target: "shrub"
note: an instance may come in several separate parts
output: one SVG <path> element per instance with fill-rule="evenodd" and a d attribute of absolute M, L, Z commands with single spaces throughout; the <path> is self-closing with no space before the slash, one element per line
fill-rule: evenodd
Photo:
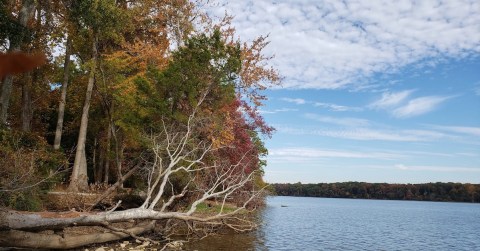
<path fill-rule="evenodd" d="M 65 166 L 66 160 L 62 153 L 51 150 L 50 147 L 43 138 L 31 133 L 22 133 L 9 130 L 5 128 L 0 128 L 0 206 L 8 207 L 19 210 L 38 210 L 42 209 L 42 197 L 53 185 L 62 179 L 61 175 L 55 173 Z"/>

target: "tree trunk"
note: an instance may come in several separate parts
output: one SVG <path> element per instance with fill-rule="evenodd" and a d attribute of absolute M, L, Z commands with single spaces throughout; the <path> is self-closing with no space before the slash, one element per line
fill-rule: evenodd
<path fill-rule="evenodd" d="M 103 173 L 103 166 L 101 165 L 101 150 L 98 143 L 97 144 L 97 139 L 96 137 L 94 141 L 94 145 L 93 149 L 94 149 L 92 158 L 93 162 L 94 178 L 95 183 L 98 184 L 102 183 Z M 98 158 L 97 155 L 97 150 L 99 150 L 100 148 L 100 155 Z"/>
<path fill-rule="evenodd" d="M 113 232 L 88 234 L 82 235 L 62 236 L 55 234 L 50 234 L 52 235 L 13 230 L 0 232 L 0 246 L 6 247 L 29 248 L 54 249 L 69 249 L 81 247 L 87 245 L 118 240 L 132 236 L 124 232 Z M 126 230 L 128 232 L 134 235 L 140 235 L 148 231 L 153 230 L 156 222 L 152 221 L 147 224 L 137 226 Z"/>
<path fill-rule="evenodd" d="M 71 191 L 86 191 L 88 188 L 88 184 L 87 167 L 85 159 L 85 146 L 88 123 L 88 116 L 92 93 L 94 84 L 97 56 L 97 51 L 96 47 L 97 43 L 96 34 L 93 39 L 92 48 L 92 62 L 89 77 L 85 100 L 83 109 L 82 114 L 79 134 L 77 144 L 75 159 L 70 182 L 69 189 Z"/>
<path fill-rule="evenodd" d="M 31 87 L 35 80 L 36 79 L 34 74 L 27 74 L 29 75 L 22 84 L 22 112 L 21 116 L 22 122 L 22 131 L 25 132 L 31 132 L 32 112 Z"/>
<path fill-rule="evenodd" d="M 110 131 L 111 125 L 111 120 L 109 120 L 109 125 L 107 131 L 107 145 L 105 151 L 105 166 L 104 175 L 105 173 L 104 182 L 106 184 L 108 184 L 109 180 L 110 161 L 110 157 L 111 139 L 111 129 Z"/>
<path fill-rule="evenodd" d="M 211 222 L 216 220 L 220 220 L 228 218 L 236 213 L 229 213 L 204 216 L 196 216 L 186 212 L 162 212 L 149 209 L 138 208 L 121 211 L 95 213 L 77 212 L 67 211 L 69 212 L 29 212 L 7 211 L 0 211 L 0 230 L 30 230 L 34 231 L 39 230 L 46 230 L 63 229 L 67 227 L 80 226 L 101 226 L 106 223 L 127 222 L 133 220 L 152 220 L 175 219 L 190 221 L 205 222 Z"/>
<path fill-rule="evenodd" d="M 0 121 L 2 124 L 6 124 L 8 115 L 8 109 L 12 88 L 13 80 L 13 76 L 7 75 L 4 79 L 2 86 L 2 90 L 0 98 Z M 18 20 L 20 24 L 26 29 L 28 21 L 35 12 L 35 4 L 34 0 L 22 0 L 22 7 L 18 16 Z M 22 31 L 18 38 L 17 42 L 13 42 L 10 44 L 9 51 L 18 51 L 24 39 L 25 33 L 26 32 Z"/>
<path fill-rule="evenodd" d="M 69 78 L 69 70 L 71 50 L 71 38 L 69 37 L 67 38 L 66 47 L 65 58 L 64 62 L 63 79 L 61 97 L 58 110 L 58 115 L 54 144 L 54 149 L 57 150 L 60 148 L 62 133 L 63 128 L 64 114 L 66 99 L 67 90 Z"/>
<path fill-rule="evenodd" d="M 101 174 L 100 178 L 99 183 L 103 183 L 104 181 L 104 175 L 105 177 L 104 170 L 105 152 L 105 151 L 102 145 L 102 140 L 103 136 L 100 138 L 100 142 L 97 146 L 99 154 L 97 164 L 98 169 L 102 169 L 101 170 L 101 171 L 99 170 L 99 174 Z"/>
<path fill-rule="evenodd" d="M 113 122 L 110 122 L 111 126 L 112 135 L 115 143 L 115 159 L 117 175 L 117 180 L 120 180 L 122 176 L 122 167 L 123 151 L 123 147 L 119 144 L 121 144 L 116 131 L 116 128 Z M 123 188 L 123 183 L 121 183 L 119 187 L 122 188 Z M 113 108 L 113 103 L 112 106 Z"/>

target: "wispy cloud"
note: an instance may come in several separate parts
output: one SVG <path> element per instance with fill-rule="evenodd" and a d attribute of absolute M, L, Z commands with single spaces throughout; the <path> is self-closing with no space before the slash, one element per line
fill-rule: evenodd
<path fill-rule="evenodd" d="M 313 106 L 326 108 L 332 111 L 336 111 L 340 112 L 347 111 L 361 111 L 364 109 L 360 107 L 352 107 L 328 103 L 317 102 L 313 104 L 315 105 Z"/>
<path fill-rule="evenodd" d="M 364 109 L 360 107 L 353 107 L 341 105 L 330 103 L 318 102 L 314 102 L 300 98 L 289 98 L 285 97 L 280 99 L 281 100 L 286 102 L 293 103 L 298 105 L 309 104 L 313 104 L 313 106 L 318 107 L 326 108 L 331 111 L 341 112 L 348 111 L 361 111 Z"/>
<path fill-rule="evenodd" d="M 480 167 L 477 168 L 473 167 L 448 166 L 433 166 L 413 165 L 408 165 L 398 164 L 394 166 L 396 169 L 408 171 L 423 171 L 444 172 L 476 172 L 474 173 L 480 172 Z"/>
<path fill-rule="evenodd" d="M 356 1 L 316 0 L 295 1 L 283 0 L 258 0 L 254 1 L 229 1 L 227 5 L 221 4 L 210 10 L 214 15 L 223 16 L 224 12 L 234 13 L 248 13 L 248 15 L 236 15 L 233 24 L 243 39 L 252 39 L 259 34 L 270 34 L 271 44 L 267 47 L 268 53 L 277 55 L 273 62 L 285 77 L 284 88 L 307 88 L 336 89 L 368 84 L 367 78 L 378 72 L 393 72 L 405 66 L 429 60 L 435 64 L 434 58 L 463 58 L 480 52 L 480 35 L 479 30 L 480 16 L 476 10 L 480 9 L 480 1 L 474 0 L 442 1 L 438 0 L 428 1 Z M 449 34 L 441 37 L 437 34 Z M 221 0 L 220 3 L 226 3 L 226 0 Z"/>
<path fill-rule="evenodd" d="M 407 131 L 380 130 L 371 129 L 364 128 L 366 129 L 340 130 L 318 130 L 314 132 L 319 135 L 337 138 L 366 141 L 384 141 L 407 142 L 423 142 L 432 141 L 438 138 L 437 136 L 432 138 L 429 133 L 424 135 L 418 133 L 414 133 Z"/>
<path fill-rule="evenodd" d="M 304 158 L 314 159 L 323 158 L 349 158 L 372 159 L 396 159 L 401 158 L 406 156 L 393 153 L 374 151 L 367 152 L 338 150 L 333 149 L 313 148 L 295 147 L 287 148 L 269 149 L 269 156 L 273 158 Z"/>
<path fill-rule="evenodd" d="M 408 118 L 417 116 L 422 115 L 435 110 L 439 105 L 448 100 L 456 96 L 425 96 L 421 97 L 411 98 L 411 94 L 416 90 L 403 90 L 405 91 L 393 92 L 384 92 L 381 97 L 377 100 L 368 105 L 367 107 L 373 109 L 377 109 L 388 110 L 394 117 L 399 118 Z"/>
<path fill-rule="evenodd" d="M 441 130 L 453 132 L 457 133 L 470 135 L 475 136 L 480 136 L 480 127 L 475 127 L 457 126 L 444 126 L 432 125 L 431 127 Z"/>
<path fill-rule="evenodd" d="M 421 115 L 430 112 L 434 110 L 441 104 L 447 100 L 452 98 L 452 96 L 427 96 L 413 99 L 409 101 L 406 105 L 399 107 L 393 110 L 392 115 L 398 118 L 407 118 Z"/>
<path fill-rule="evenodd" d="M 282 109 L 268 110 L 259 110 L 259 113 L 264 114 L 274 114 L 284 112 L 293 112 L 298 111 L 298 109 L 286 108 L 280 108 Z"/>
<path fill-rule="evenodd" d="M 370 104 L 368 107 L 376 109 L 386 109 L 402 104 L 402 102 L 406 100 L 414 91 L 415 90 L 403 90 L 405 91 L 395 92 L 387 92 L 383 93 L 381 98 Z"/>
<path fill-rule="evenodd" d="M 281 100 L 291 103 L 294 103 L 298 105 L 305 104 L 306 102 L 306 100 L 299 98 L 282 98 Z"/>
<path fill-rule="evenodd" d="M 323 116 L 315 114 L 310 113 L 306 113 L 304 116 L 308 119 L 314 120 L 320 122 L 339 125 L 343 126 L 358 127 L 368 126 L 370 123 L 370 121 L 366 119 L 355 118 L 347 117 L 337 117 Z"/>
<path fill-rule="evenodd" d="M 296 135 L 311 135 L 345 139 L 364 141 L 381 141 L 404 142 L 431 142 L 443 139 L 447 139 L 454 140 L 459 138 L 456 136 L 432 130 L 405 130 L 385 129 L 362 127 L 355 127 L 351 128 L 347 127 L 342 129 L 309 129 L 297 128 L 279 125 L 274 125 L 278 133 L 282 133 Z M 337 125 L 340 123 L 346 122 L 347 121 L 335 121 Z"/>

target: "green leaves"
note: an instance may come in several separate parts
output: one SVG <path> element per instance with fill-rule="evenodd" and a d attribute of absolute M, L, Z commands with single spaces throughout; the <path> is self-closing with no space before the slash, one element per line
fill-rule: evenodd
<path fill-rule="evenodd" d="M 118 5 L 115 0 L 83 0 L 81 1 L 72 1 L 71 12 L 71 20 L 75 20 L 76 24 L 79 29 L 88 29 L 97 34 L 100 41 L 111 41 L 117 44 L 119 44 L 124 41 L 122 33 L 126 30 L 130 28 L 129 21 L 130 17 L 128 9 L 122 7 Z"/>
<path fill-rule="evenodd" d="M 221 40 L 220 31 L 216 30 L 212 35 L 201 34 L 186 41 L 186 46 L 181 48 L 173 54 L 172 60 L 166 69 L 160 74 L 158 74 L 156 79 L 158 92 L 162 95 L 165 100 L 169 100 L 172 113 L 178 112 L 187 113 L 191 112 L 193 107 L 199 102 L 199 99 L 208 93 L 204 102 L 204 106 L 208 106 L 212 108 L 217 108 L 227 101 L 231 101 L 235 96 L 235 92 L 234 85 L 241 67 L 240 48 L 239 44 L 227 45 Z"/>

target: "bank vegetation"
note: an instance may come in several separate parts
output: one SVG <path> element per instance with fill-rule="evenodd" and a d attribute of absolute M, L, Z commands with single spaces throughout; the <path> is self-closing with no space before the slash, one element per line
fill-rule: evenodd
<path fill-rule="evenodd" d="M 266 151 L 262 140 L 271 135 L 274 129 L 265 123 L 258 110 L 265 98 L 261 92 L 267 88 L 279 84 L 281 79 L 275 69 L 268 66 L 269 58 L 262 52 L 269 42 L 262 36 L 244 43 L 237 37 L 229 15 L 213 19 L 205 11 L 211 1 L 115 0 L 56 1 L 30 0 L 0 0 L 0 70 L 0 246 L 51 249 L 64 249 L 128 238 L 134 238 L 167 247 L 177 229 L 185 229 L 188 236 L 203 237 L 222 227 L 247 232 L 255 227 L 254 223 L 245 214 L 261 206 L 266 184 L 262 180 Z"/>

